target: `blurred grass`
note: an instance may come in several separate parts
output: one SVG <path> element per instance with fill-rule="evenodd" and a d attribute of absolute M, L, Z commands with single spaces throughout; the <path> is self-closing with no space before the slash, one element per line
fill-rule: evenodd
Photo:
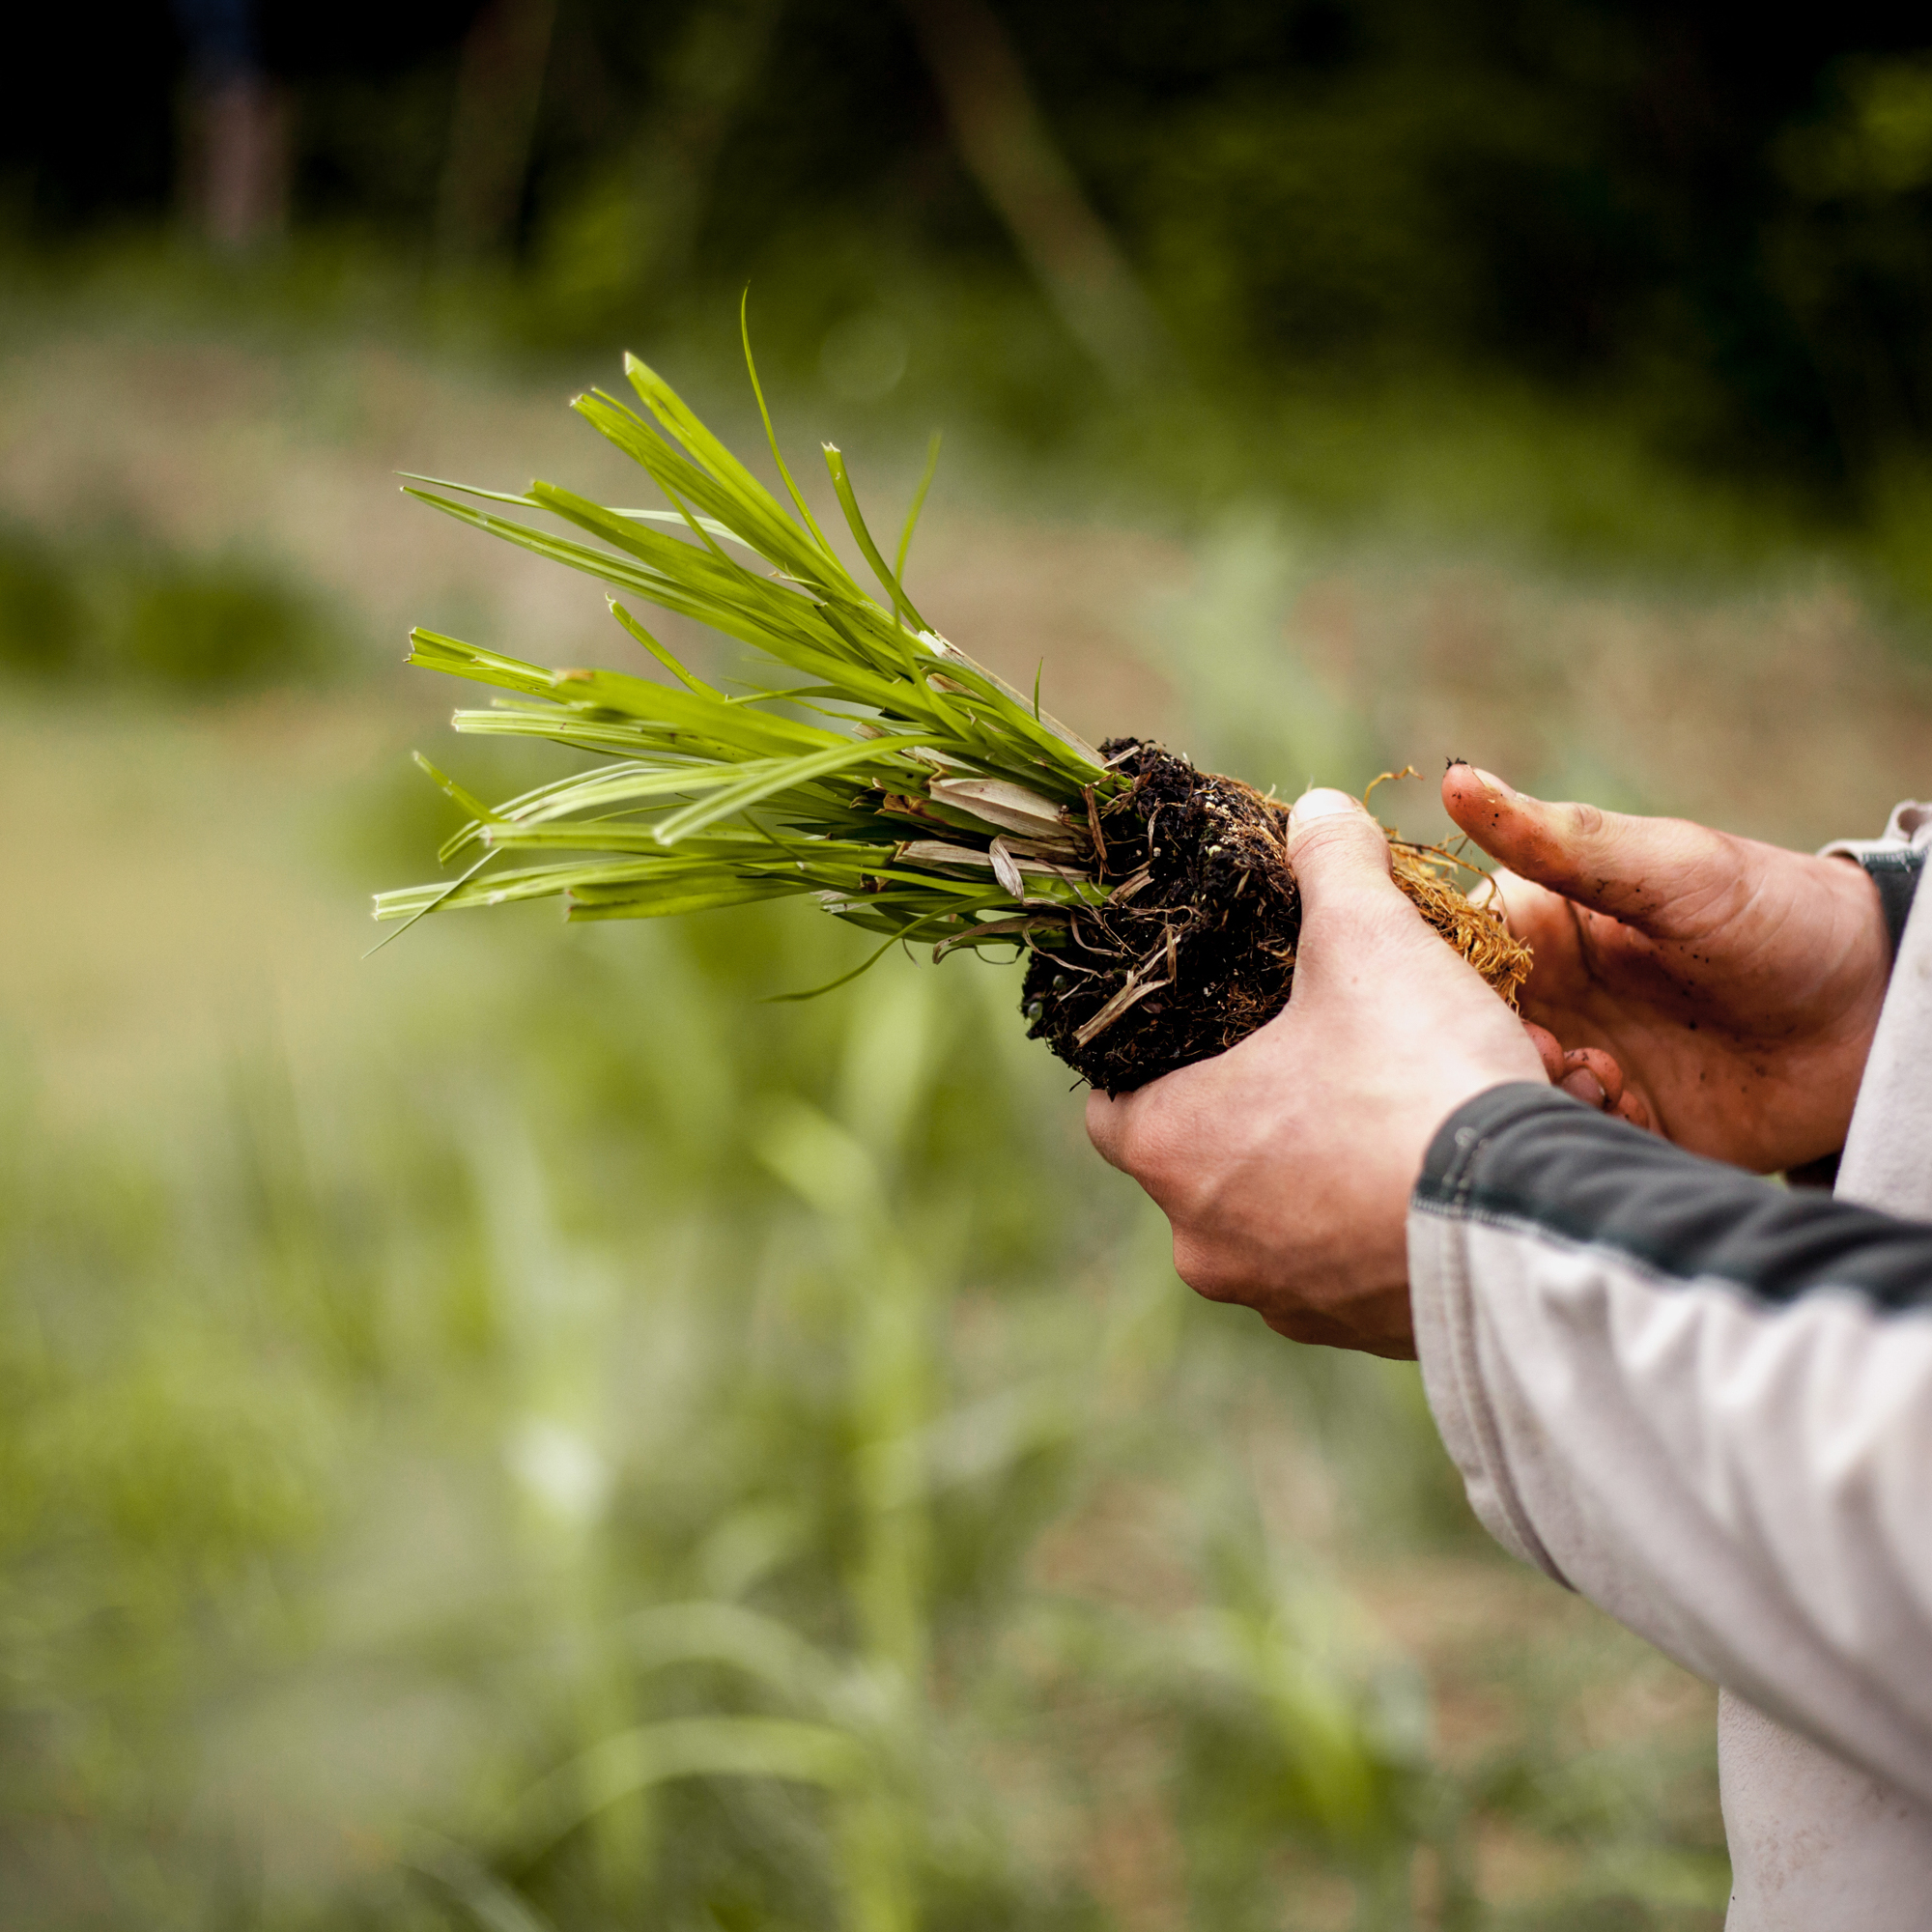
<path fill-rule="evenodd" d="M 454 248 L 456 49 L 405 31 L 297 84 L 295 237 L 233 255 L 71 219 L 60 193 L 138 151 L 99 140 L 8 187 L 8 299 L 0 313 L 0 787 L 11 924 L 0 985 L 0 1924 L 32 1928 L 1711 1928 L 1726 1894 L 1708 1690 L 1492 1548 L 1469 1520 L 1409 1369 L 1293 1350 L 1174 1282 L 1158 1219 L 1084 1148 L 1077 1097 L 1019 1037 L 1009 974 L 902 961 L 812 1007 L 760 1005 L 854 963 L 858 942 L 794 907 L 640 932 L 438 922 L 365 964 L 367 890 L 419 876 L 448 811 L 406 762 L 416 744 L 492 794 L 554 767 L 441 734 L 442 694 L 394 665 L 413 619 L 557 663 L 632 661 L 593 592 L 400 505 L 399 469 L 517 487 L 534 470 L 632 501 L 561 405 L 638 348 L 738 442 L 756 441 L 733 346 L 742 282 L 788 438 L 837 437 L 867 495 L 905 493 L 935 423 L 949 449 L 914 568 L 921 605 L 964 644 L 1092 736 L 1144 730 L 1282 791 L 1462 754 L 1543 792 L 1703 819 L 1799 845 L 1867 829 L 1925 779 L 1932 507 L 1918 384 L 1926 143 L 1922 62 L 1798 60 L 1815 93 L 1750 93 L 1800 43 L 1696 80 L 1707 21 L 1679 21 L 1658 95 L 1650 30 L 1608 16 L 1465 34 L 1348 8 L 1014 20 L 1022 65 L 1181 353 L 1116 390 L 1057 320 L 954 156 L 897 13 L 751 7 L 566 20 L 522 192 Z M 1442 829 L 1425 785 L 1377 794 L 1411 834 Z M 130 68 L 163 148 L 169 80 Z M 133 97 L 111 62 L 97 77 L 122 138 Z"/>
<path fill-rule="evenodd" d="M 1122 393 L 1109 387 L 1023 279 L 825 215 L 791 223 L 749 270 L 759 356 L 790 397 L 814 403 L 848 437 L 921 443 L 935 421 L 952 425 L 950 464 L 1024 460 L 1036 487 L 1068 511 L 1203 527 L 1260 495 L 1326 538 L 1501 551 L 1520 565 L 1585 577 L 1637 571 L 1694 591 L 1728 590 L 1808 564 L 1857 579 L 1887 609 L 1902 639 L 1923 648 L 1931 610 L 1924 567 L 1932 469 L 1903 447 L 1862 485 L 1855 512 L 1829 509 L 1776 465 L 1706 469 L 1683 460 L 1668 389 L 1649 401 L 1410 357 L 1354 367 L 1228 355 L 1178 366 Z M 218 335 L 288 354 L 363 341 L 528 385 L 604 381 L 617 341 L 673 369 L 707 414 L 742 406 L 742 366 L 732 355 L 740 282 L 683 281 L 653 298 L 578 317 L 568 306 L 575 271 L 552 251 L 520 275 L 499 265 L 414 264 L 352 229 L 313 228 L 278 252 L 223 264 L 163 236 L 117 236 L 9 258 L 14 295 L 4 330 L 17 346 L 81 331 L 139 342 Z"/>
<path fill-rule="evenodd" d="M 312 676 L 337 654 L 326 616 L 312 591 L 249 556 L 185 556 L 118 530 L 95 533 L 77 542 L 17 525 L 0 528 L 0 668 L 28 679 L 89 679 L 111 686 L 129 684 L 188 693 L 213 693 Z"/>
<path fill-rule="evenodd" d="M 1406 1547 L 1494 1590 L 1516 1662 L 1554 1594 L 1495 1573 L 1454 1509 L 1407 1371 L 1277 1350 L 1258 1328 L 1184 1303 L 1150 1217 L 1088 1163 L 1048 1069 L 1018 1039 L 1004 975 L 894 968 L 864 1002 L 773 1009 L 756 994 L 829 966 L 838 940 L 805 922 L 728 917 L 621 948 L 536 931 L 487 960 L 470 948 L 413 965 L 404 1013 L 376 997 L 352 1065 L 313 1041 L 239 1062 L 212 1093 L 159 1120 L 57 1130 L 17 1103 L 7 1133 L 5 1281 L 7 1923 L 960 1924 L 1407 1924 L 1419 1847 L 1443 1901 L 1418 1922 L 1476 1924 L 1472 1799 L 1522 1819 L 1572 1889 L 1594 1876 L 1566 1847 L 1594 1839 L 1701 1884 L 1646 1803 L 1660 1772 L 1647 1747 L 1563 1790 L 1564 1742 L 1511 1737 L 1463 1776 L 1435 1757 L 1424 1675 L 1365 1615 L 1347 1573 L 1375 1551 L 1374 1588 L 1389 1592 Z M 1621 1653 L 1580 1633 L 1561 1667 L 1599 1693 Z M 1514 1693 L 1545 1718 L 1577 1690 L 1529 1683 Z"/>
<path fill-rule="evenodd" d="M 856 942 L 809 913 L 755 908 L 647 932 L 434 923 L 365 965 L 364 893 L 417 872 L 446 817 L 405 755 L 439 749 L 440 697 L 384 662 L 412 616 L 565 662 L 614 649 L 594 594 L 436 526 L 390 495 L 402 466 L 506 482 L 596 463 L 563 416 L 567 371 L 341 310 L 215 319 L 184 295 L 107 300 L 126 263 L 14 321 L 0 406 L 7 885 L 23 938 L 0 955 L 0 1921 L 10 1926 L 973 1927 L 1714 1927 L 1726 1891 L 1706 1692 L 1579 1604 L 1505 1563 L 1468 1520 L 1409 1369 L 1293 1350 L 1174 1282 L 1157 1219 L 1085 1150 L 1077 1097 L 1019 1036 L 1009 974 L 889 960 L 871 980 L 806 1008 L 759 1004 L 852 964 Z M 1777 547 L 1776 523 L 1645 497 L 1642 470 L 1599 469 L 1605 516 L 1684 529 L 1567 563 L 1466 440 L 1349 481 L 1374 417 L 1338 424 L 1330 473 L 1363 494 L 1352 520 L 1275 484 L 1307 446 L 1249 475 L 1240 439 L 1177 459 L 1166 499 L 1115 467 L 1148 431 L 1122 415 L 1041 454 L 955 397 L 954 450 L 922 536 L 918 595 L 959 639 L 1089 730 L 1147 729 L 1283 790 L 1457 752 L 1540 784 L 1807 843 L 1872 824 L 1921 774 L 1932 691 L 1856 558 Z M 800 339 L 781 411 L 794 435 L 838 433 L 868 479 L 909 475 L 946 384 L 915 374 L 952 344 L 909 316 L 903 378 L 867 400 L 862 362 L 899 352 L 879 328 Z M 1537 461 L 1553 477 L 1597 433 L 1581 416 Z"/>

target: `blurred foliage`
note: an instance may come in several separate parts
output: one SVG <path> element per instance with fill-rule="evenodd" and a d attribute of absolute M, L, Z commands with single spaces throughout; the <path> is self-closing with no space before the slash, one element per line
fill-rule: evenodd
<path fill-rule="evenodd" d="M 1022 1038 L 1013 975 L 984 963 L 887 961 L 863 984 L 805 1006 L 765 1003 L 854 963 L 857 937 L 790 907 L 611 931 L 438 921 L 367 966 L 353 1051 L 242 1049 L 207 1090 L 81 1128 L 14 1071 L 0 1129 L 0 1922 L 31 1932 L 110 1927 L 421 1928 L 1128 1932 L 1156 1927 L 1491 1931 L 1566 1920 L 1680 1932 L 1715 1925 L 1726 1887 L 1707 1746 L 1579 1737 L 1577 1707 L 1664 1667 L 1599 1622 L 1558 1637 L 1501 1609 L 1481 1630 L 1479 1679 L 1513 1719 L 1456 1748 L 1424 1668 L 1382 1632 L 1349 1573 L 1380 1565 L 1502 1566 L 1467 1517 L 1410 1367 L 1280 1346 L 1244 1314 L 1192 1302 L 1173 1280 L 1161 1221 L 1085 1149 L 1060 1070 Z M 1281 529 L 1254 520 L 1226 528 L 1162 637 L 1198 674 L 1206 742 L 1272 770 L 1355 759 L 1378 744 L 1372 726 L 1271 647 L 1298 565 Z M 357 783 L 313 775 L 333 823 L 311 834 L 352 887 L 420 866 L 451 811 L 400 759 Z M 554 753 L 474 746 L 496 787 L 542 779 Z M 1528 1846 L 1529 1877 L 1495 1870 L 1496 1847 Z"/>
<path fill-rule="evenodd" d="M 116 531 L 82 540 L 49 535 L 24 525 L 0 525 L 0 669 L 34 679 L 107 678 L 194 695 L 311 676 L 334 655 L 334 631 L 315 591 L 252 556 L 197 556 Z"/>
<path fill-rule="evenodd" d="M 1662 1668 L 1597 1620 L 1547 1632 L 1498 1612 L 1447 1694 L 1378 1629 L 1351 1571 L 1487 1561 L 1409 1369 L 1288 1349 L 1177 1288 L 1158 1223 L 1082 1146 L 1055 1068 L 1020 1038 L 1009 978 L 967 959 L 878 977 L 809 1007 L 759 1004 L 855 963 L 831 923 L 753 909 L 658 932 L 412 932 L 435 972 L 363 999 L 352 1051 L 237 1051 L 219 1105 L 190 1093 L 84 1130 L 11 1067 L 0 1124 L 0 1917 L 9 1928 L 954 1929 L 1712 1927 L 1726 1889 L 1708 1751 L 1582 1723 L 1578 1707 Z M 179 111 L 193 76 L 159 9 L 92 14 L 87 115 L 61 93 L 79 16 L 37 13 L 0 82 L 0 191 L 15 331 L 145 327 L 176 303 L 269 340 L 385 332 L 604 374 L 618 340 L 738 394 L 729 317 L 751 278 L 762 355 L 786 391 L 895 446 L 941 419 L 965 469 L 1065 516 L 1143 492 L 1202 536 L 1200 582 L 1152 624 L 1213 765 L 1349 781 L 1384 761 L 1383 728 L 1281 641 L 1303 530 L 1324 519 L 1687 566 L 1850 543 L 1928 603 L 1928 69 L 1908 28 L 1861 11 L 1742 22 L 1716 6 L 1255 4 L 997 7 L 1048 130 L 1148 294 L 1171 345 L 1156 378 L 1120 385 L 1070 336 L 957 151 L 907 11 L 832 0 L 559 0 L 527 151 L 477 152 L 512 188 L 499 220 L 451 162 L 477 5 L 262 10 L 263 56 L 292 109 L 293 229 L 229 260 L 182 235 Z M 140 530 L 0 526 L 0 666 L 46 715 L 99 676 L 156 695 L 272 681 L 333 656 L 336 608 L 265 555 L 174 552 Z M 419 871 L 441 806 L 401 764 L 360 786 L 332 773 L 320 843 L 355 891 Z M 1533 696 L 1543 643 L 1498 663 Z"/>
<path fill-rule="evenodd" d="M 1176 348 L 1161 381 L 1239 420 L 1267 400 L 1507 381 L 1613 408 L 1666 461 L 1793 493 L 1812 516 L 1866 517 L 1889 467 L 1922 456 L 1932 436 L 1932 158 L 1925 44 L 1911 17 L 1869 5 L 1742 21 L 1728 6 L 1590 0 L 1529 8 L 1493 0 L 1423 8 L 1402 0 L 1224 0 L 1189 9 L 1057 0 L 992 13 L 1063 156 L 1146 286 Z M 407 8 L 256 9 L 260 60 L 294 103 L 293 205 L 298 231 L 380 236 L 497 309 L 508 332 L 552 345 L 654 334 L 750 278 L 800 333 L 802 354 L 878 312 L 1036 437 L 1107 403 L 1107 384 L 1053 320 L 954 136 L 919 21 L 976 15 L 977 0 L 856 7 L 850 0 L 672 0 L 641 9 L 609 0 L 419 0 Z M 13 71 L 0 163 L 22 231 L 47 240 L 161 212 L 178 186 L 167 131 L 190 51 L 148 7 L 130 9 L 97 83 L 116 140 L 80 128 L 35 76 L 59 66 L 71 22 L 43 14 Z M 491 48 L 515 43 L 541 71 L 529 116 Z"/>
<path fill-rule="evenodd" d="M 87 623 L 87 606 L 73 570 L 51 543 L 24 528 L 0 526 L 0 661 L 9 668 L 45 676 L 70 671 L 77 663 Z"/>
<path fill-rule="evenodd" d="M 1553 1829 L 1625 1863 L 1578 1891 L 1670 1926 L 1677 1895 L 1707 1903 L 1714 1881 L 1653 1807 L 1654 1760 L 1596 1761 L 1573 1787 L 1522 1755 L 1482 1767 L 1478 1790 L 1434 1765 L 1426 1690 L 1406 1658 L 1370 1634 L 1323 1558 L 1286 1529 L 1248 1469 L 1317 1427 L 1331 1466 L 1366 1475 L 1349 1519 L 1369 1542 L 1468 1535 L 1443 1489 L 1393 1508 L 1373 1467 L 1439 1460 L 1407 1368 L 1273 1347 L 1245 1321 L 1183 1302 L 1156 1221 L 1101 1179 L 1047 1101 L 1057 1077 L 1019 1037 L 1006 974 L 886 967 L 867 997 L 775 1009 L 754 998 L 834 964 L 842 936 L 756 909 L 605 944 L 512 946 L 489 971 L 467 952 L 463 1002 L 342 1075 L 238 1062 L 224 1118 L 175 1122 L 166 1146 L 51 1135 L 16 1104 L 0 1167 L 0 1533 L 6 1540 L 0 1912 L 9 1925 L 1095 1927 L 1142 1922 L 1110 1871 L 1124 1804 L 1155 1838 L 1159 1912 L 1215 1927 L 1412 1924 L 1413 1861 L 1442 1876 L 1429 1924 L 1481 1925 L 1463 1821 L 1472 1804 L 1561 1811 Z"/>

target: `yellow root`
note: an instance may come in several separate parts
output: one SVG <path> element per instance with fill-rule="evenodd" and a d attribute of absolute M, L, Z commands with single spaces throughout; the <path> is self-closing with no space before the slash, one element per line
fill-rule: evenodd
<path fill-rule="evenodd" d="M 1395 843 L 1391 849 L 1394 880 L 1441 937 L 1469 962 L 1514 1011 L 1517 1008 L 1519 992 L 1529 973 L 1533 957 L 1530 947 L 1510 932 L 1499 911 L 1475 905 L 1442 874 L 1443 862 L 1414 847 Z"/>

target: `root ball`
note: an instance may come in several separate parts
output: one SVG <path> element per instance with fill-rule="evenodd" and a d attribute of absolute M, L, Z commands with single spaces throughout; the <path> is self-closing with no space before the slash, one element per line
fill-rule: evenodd
<path fill-rule="evenodd" d="M 1301 900 L 1286 856 L 1288 807 L 1236 780 L 1200 771 L 1179 754 L 1135 740 L 1115 740 L 1101 751 L 1134 785 L 1095 812 L 1096 868 L 1111 891 L 1104 904 L 1077 909 L 1065 925 L 1036 931 L 1022 997 L 1030 1032 L 1094 1086 L 1111 1094 L 1129 1091 L 1176 1068 L 1225 1051 L 1280 1012 L 1290 995 L 1300 925 Z M 1531 955 L 1495 912 L 1474 905 L 1449 881 L 1447 859 L 1398 843 L 1392 854 L 1394 878 L 1427 921 L 1514 1009 Z"/>

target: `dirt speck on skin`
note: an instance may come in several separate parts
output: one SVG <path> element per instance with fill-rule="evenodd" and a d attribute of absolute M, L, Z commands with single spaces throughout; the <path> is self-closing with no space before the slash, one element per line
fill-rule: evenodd
<path fill-rule="evenodd" d="M 1107 900 L 1036 932 L 1021 999 L 1030 1033 L 1097 1088 L 1116 1094 L 1230 1048 L 1280 1012 L 1290 997 L 1301 919 L 1300 896 L 1285 852 L 1289 808 L 1239 781 L 1198 770 L 1185 757 L 1141 740 L 1116 739 L 1102 746 L 1103 754 L 1133 785 L 1095 810 L 1097 870 L 1112 890 Z M 1531 962 L 1528 949 L 1510 935 L 1498 915 L 1472 906 L 1428 856 L 1398 846 L 1394 876 L 1431 924 L 1472 964 L 1512 1007 Z"/>

